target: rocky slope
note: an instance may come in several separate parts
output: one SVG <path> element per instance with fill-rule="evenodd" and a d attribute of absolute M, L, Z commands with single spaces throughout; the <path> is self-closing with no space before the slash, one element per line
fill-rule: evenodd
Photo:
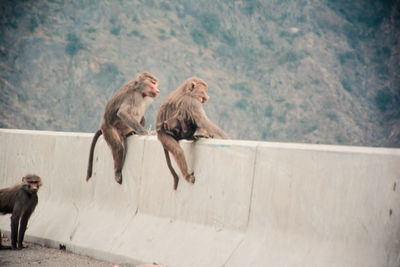
<path fill-rule="evenodd" d="M 105 104 L 118 88 L 138 73 L 145 70 L 152 72 L 159 78 L 161 94 L 147 111 L 147 122 L 153 125 L 158 108 L 167 95 L 188 77 L 199 76 L 209 84 L 210 101 L 204 106 L 209 117 L 223 128 L 234 139 L 375 146 L 400 147 L 400 45 L 400 1 L 319 1 L 315 0 L 265 1 L 258 0 L 238 1 L 183 1 L 78 1 L 45 0 L 31 1 L 14 1 L 0 2 L 0 127 L 50 130 L 94 132 L 99 126 Z"/>

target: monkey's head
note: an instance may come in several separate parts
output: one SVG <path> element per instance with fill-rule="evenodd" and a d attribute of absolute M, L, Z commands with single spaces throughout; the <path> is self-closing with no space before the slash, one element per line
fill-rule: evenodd
<path fill-rule="evenodd" d="M 189 79 L 188 79 L 186 83 L 186 92 L 192 97 L 193 97 L 201 103 L 203 104 L 207 102 L 209 98 L 209 97 L 206 92 L 208 90 L 208 86 L 204 81 L 199 78 L 194 77 Z"/>
<path fill-rule="evenodd" d="M 32 193 L 36 193 L 42 184 L 41 178 L 39 176 L 32 174 L 28 174 L 22 178 L 22 182 L 25 190 Z"/>
<path fill-rule="evenodd" d="M 157 89 L 158 83 L 158 79 L 152 74 L 148 72 L 143 72 L 136 77 L 135 82 L 135 88 L 141 93 L 143 97 L 149 97 L 153 98 L 157 97 L 160 92 L 158 88 Z"/>

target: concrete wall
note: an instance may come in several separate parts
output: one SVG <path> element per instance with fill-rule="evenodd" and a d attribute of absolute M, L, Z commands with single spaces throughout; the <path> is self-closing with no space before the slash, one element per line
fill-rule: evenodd
<path fill-rule="evenodd" d="M 192 185 L 181 179 L 177 192 L 172 190 L 173 180 L 166 165 L 161 145 L 154 136 L 144 137 L 133 136 L 128 138 L 128 152 L 123 173 L 123 185 L 114 182 L 111 154 L 103 138 L 99 139 L 95 152 L 94 174 L 89 183 L 85 182 L 88 155 L 92 134 L 9 130 L 0 130 L 0 188 L 17 183 L 26 173 L 36 173 L 42 177 L 44 184 L 39 193 L 39 204 L 29 223 L 26 240 L 56 247 L 61 243 L 72 252 L 123 263 L 156 262 L 170 267 L 253 266 L 400 266 L 400 150 L 392 149 L 217 140 L 202 140 L 195 143 L 182 141 L 190 169 L 196 174 L 196 183 Z M 0 229 L 9 230 L 9 216 L 0 216 Z"/>

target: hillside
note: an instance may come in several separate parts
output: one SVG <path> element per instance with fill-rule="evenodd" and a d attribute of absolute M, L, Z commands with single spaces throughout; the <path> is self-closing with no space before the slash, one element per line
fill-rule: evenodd
<path fill-rule="evenodd" d="M 263 1 L 259 0 L 237 1 L 220 0 L 216 1 L 159 1 L 106 1 L 78 0 L 70 1 L 52 0 L 22 1 L 2 0 L 0 6 L 0 127 L 48 130 L 94 132 L 99 126 L 106 102 L 120 86 L 145 69 L 159 77 L 161 94 L 146 112 L 147 123 L 153 124 L 158 108 L 167 95 L 188 77 L 199 76 L 209 84 L 210 101 L 204 106 L 209 117 L 235 139 L 373 146 L 400 147 L 400 1 L 353 1 L 313 0 Z"/>

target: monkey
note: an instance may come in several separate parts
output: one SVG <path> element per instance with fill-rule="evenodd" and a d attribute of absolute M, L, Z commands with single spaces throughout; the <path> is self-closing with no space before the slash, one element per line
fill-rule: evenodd
<path fill-rule="evenodd" d="M 111 150 L 114 162 L 114 169 L 115 181 L 120 184 L 122 183 L 122 170 L 127 150 L 126 138 L 133 134 L 145 135 L 149 133 L 144 129 L 145 123 L 144 113 L 153 100 L 160 92 L 158 88 L 158 79 L 152 74 L 148 72 L 144 72 L 139 74 L 132 80 L 120 88 L 116 94 L 110 99 L 106 105 L 102 122 L 100 128 L 96 131 L 91 144 L 89 158 L 86 181 L 88 182 L 92 175 L 93 157 L 94 149 L 98 138 L 103 135 L 106 142 Z"/>
<path fill-rule="evenodd" d="M 0 213 L 5 214 L 11 214 L 11 249 L 22 249 L 24 237 L 27 226 L 28 220 L 38 204 L 38 198 L 37 193 L 41 185 L 42 187 L 42 181 L 40 177 L 34 174 L 28 174 L 22 178 L 22 182 L 8 188 L 0 189 Z"/>
<path fill-rule="evenodd" d="M 158 112 L 156 120 L 156 128 L 157 136 L 163 147 L 167 165 L 174 179 L 174 190 L 177 189 L 179 178 L 172 166 L 169 153 L 172 153 L 185 180 L 191 183 L 195 182 L 194 172 L 189 174 L 184 153 L 178 142 L 183 139 L 192 140 L 197 140 L 200 138 L 218 138 L 229 139 L 227 134 L 212 122 L 208 119 L 202 105 L 210 99 L 207 94 L 208 86 L 202 79 L 196 77 L 192 77 L 188 79 L 175 90 L 171 92 L 165 101 L 161 106 Z"/>

